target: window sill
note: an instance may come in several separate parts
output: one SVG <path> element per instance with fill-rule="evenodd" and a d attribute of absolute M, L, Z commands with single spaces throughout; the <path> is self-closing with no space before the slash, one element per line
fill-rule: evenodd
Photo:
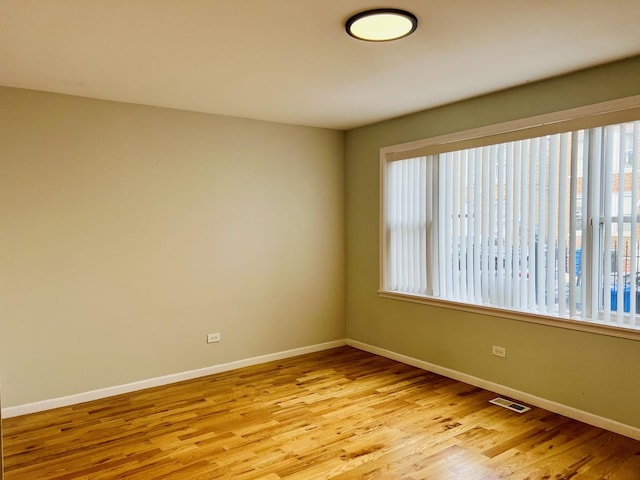
<path fill-rule="evenodd" d="M 472 313 L 486 315 L 520 321 L 585 332 L 640 341 L 640 329 L 636 328 L 610 324 L 550 316 L 551 315 L 536 314 L 503 309 L 489 306 L 476 305 L 424 296 L 380 290 L 378 291 L 379 297 L 390 299 L 405 301 Z"/>

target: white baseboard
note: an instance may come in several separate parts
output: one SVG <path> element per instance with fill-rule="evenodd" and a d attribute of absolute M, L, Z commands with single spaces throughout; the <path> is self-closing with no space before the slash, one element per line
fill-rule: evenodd
<path fill-rule="evenodd" d="M 2 417 L 7 418 L 68 406 L 130 392 L 192 379 L 245 367 L 274 361 L 342 346 L 347 343 L 344 339 L 264 355 L 212 366 L 168 375 L 101 389 L 15 406 L 2 408 Z"/>
<path fill-rule="evenodd" d="M 526 393 L 500 384 L 489 381 L 447 368 L 358 341 L 347 339 L 347 345 L 406 364 L 441 375 L 506 396 L 518 401 L 530 404 L 603 429 L 638 440 L 640 440 L 640 428 L 635 427 L 603 417 L 562 404 Z"/>
<path fill-rule="evenodd" d="M 10 407 L 2 408 L 2 417 L 7 418 L 68 406 L 130 392 L 192 379 L 245 367 L 269 362 L 346 345 L 391 359 L 479 387 L 583 422 L 595 426 L 635 439 L 640 441 L 640 428 L 635 427 L 530 394 L 493 382 L 388 350 L 351 339 L 344 339 L 245 359 L 198 369 L 168 375 L 101 389 Z"/>

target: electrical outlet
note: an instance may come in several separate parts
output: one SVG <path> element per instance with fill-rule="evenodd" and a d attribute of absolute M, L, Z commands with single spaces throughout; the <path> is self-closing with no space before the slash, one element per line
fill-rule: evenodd
<path fill-rule="evenodd" d="M 221 341 L 221 334 L 219 333 L 211 333 L 207 335 L 207 343 L 216 343 Z"/>
<path fill-rule="evenodd" d="M 506 358 L 506 348 L 504 347 L 493 345 L 492 348 L 492 354 L 497 357 Z"/>

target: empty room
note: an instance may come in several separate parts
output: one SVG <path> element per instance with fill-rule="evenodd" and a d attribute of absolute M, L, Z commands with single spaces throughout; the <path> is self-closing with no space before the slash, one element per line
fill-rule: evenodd
<path fill-rule="evenodd" d="M 640 480 L 640 0 L 537 2 L 306 0 L 0 0 L 0 476 L 1 480 L 222 479 L 255 480 L 370 479 L 598 479 Z"/>

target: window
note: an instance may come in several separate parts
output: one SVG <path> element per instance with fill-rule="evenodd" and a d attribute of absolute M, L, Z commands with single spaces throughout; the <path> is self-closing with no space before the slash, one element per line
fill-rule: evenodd
<path fill-rule="evenodd" d="M 511 124 L 490 127 L 481 135 L 476 131 L 382 149 L 382 235 L 381 294 L 398 298 L 437 300 L 546 317 L 640 332 L 640 162 L 639 158 L 640 110 L 634 97 L 632 107 L 582 116 L 576 119 L 575 112 L 565 112 L 568 119 L 530 119 L 531 125 Z"/>

